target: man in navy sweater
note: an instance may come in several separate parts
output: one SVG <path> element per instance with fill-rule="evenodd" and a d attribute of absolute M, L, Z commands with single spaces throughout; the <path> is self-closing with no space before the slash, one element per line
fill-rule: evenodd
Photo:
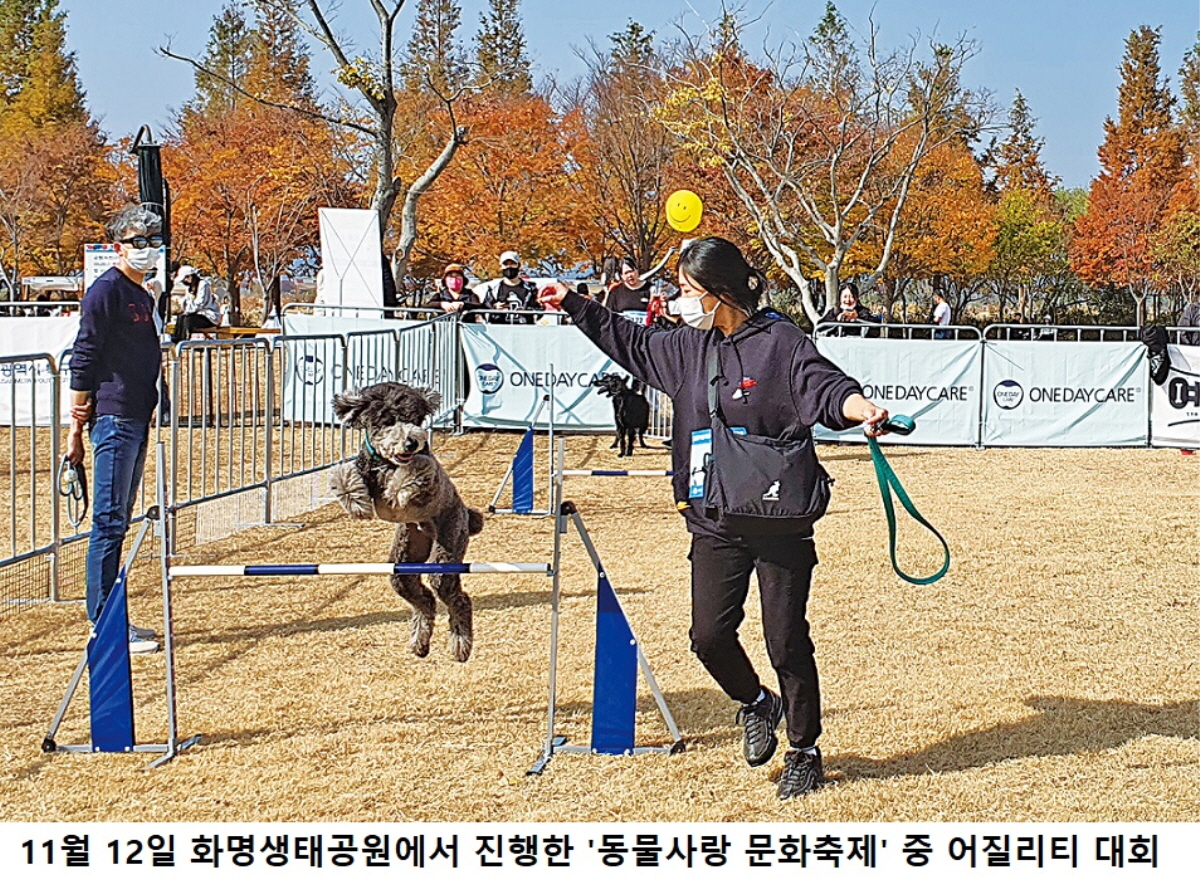
<path fill-rule="evenodd" d="M 92 526 L 86 564 L 86 601 L 89 620 L 95 625 L 118 576 L 124 539 L 132 517 L 135 495 L 141 480 L 148 443 L 149 423 L 158 399 L 157 388 L 161 367 L 161 354 L 152 298 L 141 285 L 147 272 L 157 264 L 162 239 L 160 217 L 142 207 L 128 207 L 117 214 L 108 226 L 119 255 L 119 265 L 106 271 L 88 289 L 81 303 L 81 321 L 70 360 L 72 416 L 67 443 L 67 457 L 76 465 L 84 460 L 83 427 L 89 424 L 93 456 Z M 156 652 L 159 646 L 153 631 L 130 626 L 130 651 L 136 654 Z"/>

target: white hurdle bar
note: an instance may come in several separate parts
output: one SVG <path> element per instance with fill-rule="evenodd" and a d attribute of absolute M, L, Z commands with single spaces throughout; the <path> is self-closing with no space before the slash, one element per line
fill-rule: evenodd
<path fill-rule="evenodd" d="M 549 563 L 532 563 L 476 562 L 472 563 L 373 563 L 351 564 L 272 564 L 171 566 L 168 573 L 170 577 L 195 576 L 307 576 L 342 575 L 409 575 L 432 574 L 535 574 L 552 575 L 552 569 Z"/>
<path fill-rule="evenodd" d="M 584 470 L 561 470 L 561 475 L 565 477 L 660 477 L 673 475 L 673 470 Z"/>

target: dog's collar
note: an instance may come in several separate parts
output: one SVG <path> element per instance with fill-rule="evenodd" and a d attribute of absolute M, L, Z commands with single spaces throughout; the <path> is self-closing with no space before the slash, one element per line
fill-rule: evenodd
<path fill-rule="evenodd" d="M 386 459 L 377 452 L 370 440 L 369 434 L 364 430 L 363 437 L 363 447 L 368 453 L 373 463 L 387 463 Z"/>

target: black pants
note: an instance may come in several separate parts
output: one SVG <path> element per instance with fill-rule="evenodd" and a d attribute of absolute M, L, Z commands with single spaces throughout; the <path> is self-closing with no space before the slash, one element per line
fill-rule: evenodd
<path fill-rule="evenodd" d="M 738 629 L 743 620 L 751 570 L 757 574 L 767 650 L 785 703 L 789 740 L 792 747 L 813 747 L 821 731 L 819 682 L 806 611 L 812 572 L 818 561 L 813 540 L 794 535 L 763 537 L 720 537 L 693 535 L 690 557 L 692 572 L 692 649 L 724 692 L 738 702 L 751 702 L 758 697 L 762 684 L 738 638 Z"/>
<path fill-rule="evenodd" d="M 176 343 L 183 341 L 187 341 L 194 332 L 215 328 L 217 326 L 207 316 L 197 313 L 181 314 L 177 319 L 172 334 L 172 341 Z"/>

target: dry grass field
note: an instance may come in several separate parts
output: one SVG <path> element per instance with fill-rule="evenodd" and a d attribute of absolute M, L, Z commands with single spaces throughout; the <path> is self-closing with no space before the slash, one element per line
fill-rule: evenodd
<path fill-rule="evenodd" d="M 550 580 L 540 576 L 475 576 L 466 583 L 476 605 L 476 651 L 466 665 L 451 660 L 441 614 L 430 657 L 418 660 L 406 651 L 408 610 L 381 577 L 178 580 L 174 593 L 179 732 L 204 738 L 166 767 L 144 772 L 149 755 L 42 754 L 38 749 L 85 642 L 86 622 L 79 602 L 5 614 L 0 665 L 0 802 L 5 820 L 25 821 L 1200 821 L 1200 457 L 1167 450 L 999 450 L 894 448 L 888 457 L 918 507 L 947 536 L 955 558 L 949 575 L 930 587 L 909 586 L 890 571 L 884 516 L 865 447 L 827 446 L 821 456 L 837 481 L 831 512 L 817 529 L 820 558 L 810 607 L 824 696 L 826 767 L 837 783 L 801 800 L 779 804 L 773 793 L 781 758 L 758 770 L 743 764 L 734 710 L 688 650 L 687 541 L 664 479 L 569 479 L 566 495 L 577 503 L 689 747 L 683 755 L 623 757 L 556 756 L 541 777 L 525 777 L 546 736 Z M 186 563 L 385 561 L 391 528 L 383 523 L 353 523 L 331 504 L 306 516 L 303 528 L 255 528 L 188 552 Z M 595 576 L 574 533 L 564 539 L 558 728 L 578 744 L 589 734 Z M 439 439 L 439 452 L 470 504 L 487 505 L 516 444 L 513 435 L 478 433 Z M 476 561 L 548 561 L 552 520 L 493 515 L 469 552 Z M 162 657 L 134 658 L 139 741 L 162 742 L 165 732 Z M 131 588 L 136 622 L 162 625 L 153 565 L 141 564 Z M 572 437 L 567 467 L 620 467 L 605 438 Z M 901 532 L 903 566 L 926 571 L 939 559 L 932 539 L 912 525 Z M 639 690 L 639 744 L 670 740 L 645 686 Z M 770 682 L 754 593 L 742 639 Z M 62 744 L 87 742 L 86 714 L 81 696 L 57 736 Z M 666 468 L 668 454 L 640 449 L 629 467 Z"/>

